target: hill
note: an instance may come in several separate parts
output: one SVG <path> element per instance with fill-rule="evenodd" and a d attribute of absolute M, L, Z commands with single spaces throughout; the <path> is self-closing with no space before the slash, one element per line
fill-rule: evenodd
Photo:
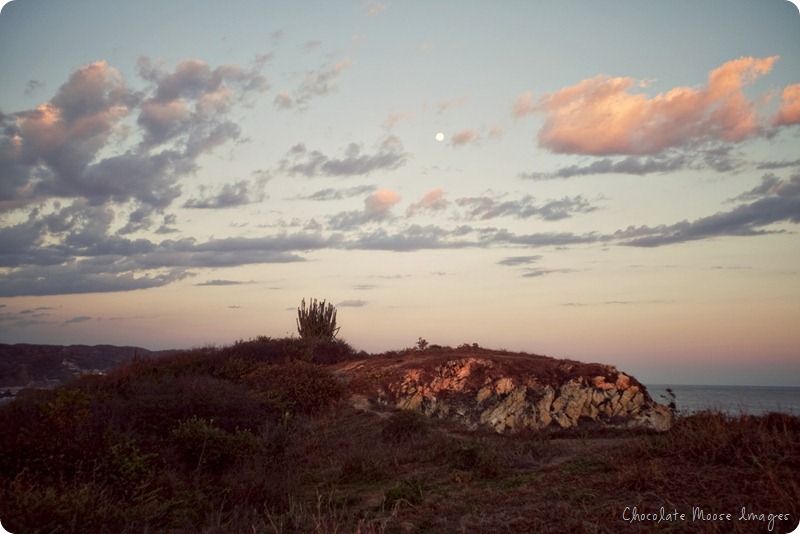
<path fill-rule="evenodd" d="M 72 345 L 16 344 L 0 344 L 0 388 L 40 387 L 63 382 L 73 377 L 91 373 L 100 374 L 121 363 L 136 357 L 153 357 L 165 355 L 175 351 L 152 351 L 138 347 L 106 345 Z"/>
<path fill-rule="evenodd" d="M 730 418 L 715 412 L 676 417 L 670 429 L 659 432 L 628 424 L 637 414 L 612 415 L 623 395 L 642 394 L 640 408 L 652 402 L 635 379 L 608 366 L 470 347 L 414 349 L 369 355 L 338 341 L 260 338 L 223 347 L 183 351 L 157 358 L 137 357 L 100 375 L 80 376 L 55 389 L 22 391 L 15 400 L 0 407 L 0 520 L 11 533 L 146 532 L 192 533 L 423 532 L 650 532 L 663 526 L 674 532 L 792 532 L 800 507 L 800 418 L 779 414 Z M 527 399 L 537 404 L 552 390 L 550 425 L 497 428 L 490 419 L 473 426 L 485 409 L 508 398 Z M 598 408 L 597 419 L 578 415 L 571 424 L 570 410 Z M 519 404 L 522 409 L 505 413 L 521 420 L 534 414 Z M 755 515 L 737 519 L 743 506 Z"/>

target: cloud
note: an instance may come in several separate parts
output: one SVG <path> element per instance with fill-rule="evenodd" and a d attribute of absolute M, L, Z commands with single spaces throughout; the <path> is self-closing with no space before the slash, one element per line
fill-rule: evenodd
<path fill-rule="evenodd" d="M 556 273 L 569 273 L 575 271 L 571 269 L 553 269 L 537 268 L 535 269 L 526 269 L 524 274 L 522 276 L 526 278 L 540 277 L 543 276 Z"/>
<path fill-rule="evenodd" d="M 201 243 L 191 238 L 168 240 L 157 243 L 144 239 L 131 240 L 114 235 L 104 235 L 96 228 L 82 220 L 76 222 L 66 217 L 57 219 L 54 223 L 64 224 L 64 230 L 59 229 L 60 242 L 25 247 L 25 243 L 15 249 L 0 249 L 0 264 L 6 267 L 0 286 L 0 296 L 72 294 L 137 290 L 163 286 L 193 275 L 192 269 L 228 267 L 251 264 L 280 263 L 304 261 L 296 252 L 338 247 L 342 239 L 338 234 L 323 236 L 317 233 L 280 234 L 266 237 L 213 239 Z M 41 232 L 36 242 L 40 242 L 48 225 L 46 219 L 31 225 Z M 0 240 L 14 245 L 13 231 L 9 239 L 7 229 L 2 229 Z"/>
<path fill-rule="evenodd" d="M 516 99 L 512 107 L 512 115 L 516 118 L 522 118 L 526 116 L 537 112 L 539 108 L 534 99 L 532 92 L 525 92 Z"/>
<path fill-rule="evenodd" d="M 364 290 L 371 290 L 375 288 L 376 286 L 372 284 L 360 284 L 355 286 L 354 285 L 353 289 L 361 291 Z"/>
<path fill-rule="evenodd" d="M 204 282 L 195 284 L 193 285 L 197 286 L 223 286 L 242 285 L 248 283 L 246 282 L 237 281 L 229 280 L 215 279 Z"/>
<path fill-rule="evenodd" d="M 642 247 L 653 247 L 724 236 L 752 236 L 780 232 L 780 230 L 768 229 L 770 225 L 782 222 L 800 223 L 800 174 L 792 176 L 789 180 L 782 180 L 770 175 L 763 177 L 760 185 L 738 197 L 740 199 L 756 199 L 749 203 L 741 205 L 728 211 L 720 212 L 691 221 L 683 221 L 670 225 L 630 227 L 615 233 L 613 237 L 624 245 Z"/>
<path fill-rule="evenodd" d="M 608 241 L 609 237 L 594 233 L 578 234 L 570 232 L 542 232 L 518 235 L 507 230 L 503 229 L 490 228 L 481 230 L 480 244 L 483 246 L 502 244 L 519 245 L 531 248 L 541 247 L 562 246 L 585 244 Z"/>
<path fill-rule="evenodd" d="M 335 305 L 338 307 L 363 307 L 367 305 L 369 301 L 359 300 L 345 300 Z"/>
<path fill-rule="evenodd" d="M 93 204 L 134 202 L 153 210 L 165 209 L 180 195 L 179 179 L 197 170 L 196 159 L 218 146 L 239 137 L 239 127 L 227 118 L 235 104 L 242 102 L 251 94 L 265 89 L 267 82 L 258 72 L 229 65 L 212 68 L 199 60 L 183 60 L 171 71 L 161 65 L 153 66 L 147 58 L 141 58 L 138 65 L 139 76 L 151 84 L 144 92 L 129 89 L 118 70 L 101 60 L 76 69 L 52 98 L 35 109 L 0 116 L 0 173 L 6 178 L 0 186 L 0 206 L 17 207 L 23 203 L 45 198 L 84 198 Z M 130 125 L 130 117 L 136 117 L 136 125 Z"/>
<path fill-rule="evenodd" d="M 490 139 L 494 140 L 501 139 L 503 135 L 503 128 L 499 126 L 495 126 L 490 129 L 488 136 L 489 138 Z"/>
<path fill-rule="evenodd" d="M 411 122 L 414 118 L 413 113 L 394 111 L 396 110 L 391 110 L 388 114 L 382 125 L 386 130 L 392 130 L 395 126 L 401 122 L 406 121 Z"/>
<path fill-rule="evenodd" d="M 444 100 L 437 102 L 436 109 L 437 114 L 441 114 L 448 110 L 452 108 L 456 108 L 464 106 L 468 100 L 468 98 L 465 94 L 457 98 Z"/>
<path fill-rule="evenodd" d="M 308 71 L 303 77 L 298 87 L 292 92 L 284 90 L 278 93 L 273 102 L 278 109 L 285 110 L 295 108 L 302 110 L 306 109 L 310 101 L 317 97 L 325 96 L 337 90 L 339 85 L 339 79 L 344 71 L 353 66 L 353 62 L 350 58 L 346 57 L 332 66 L 326 65 L 319 69 Z"/>
<path fill-rule="evenodd" d="M 636 155 L 655 154 L 670 148 L 716 141 L 739 142 L 762 133 L 765 125 L 756 111 L 754 103 L 745 97 L 743 88 L 769 72 L 778 57 L 761 58 L 743 57 L 726 63 L 710 72 L 705 87 L 698 89 L 678 87 L 650 98 L 633 90 L 644 87 L 645 83 L 629 78 L 599 75 L 542 97 L 534 105 L 531 93 L 522 94 L 514 104 L 513 113 L 517 118 L 532 113 L 544 113 L 545 121 L 538 134 L 538 145 L 557 153 L 596 155 Z M 783 99 L 791 123 L 796 98 L 792 89 Z"/>
<path fill-rule="evenodd" d="M 475 242 L 460 241 L 455 239 L 455 232 L 433 225 L 412 225 L 389 234 L 384 228 L 379 228 L 368 233 L 363 233 L 354 239 L 348 241 L 344 244 L 345 248 L 371 250 L 412 251 L 426 249 L 464 248 L 474 246 Z"/>
<path fill-rule="evenodd" d="M 387 214 L 391 208 L 401 200 L 401 197 L 395 192 L 390 190 L 382 189 L 366 197 L 365 201 L 364 201 L 366 213 L 374 216 L 382 216 Z"/>
<path fill-rule="evenodd" d="M 734 200 L 749 200 L 763 198 L 761 197 L 775 196 L 787 198 L 796 197 L 800 197 L 800 174 L 792 175 L 789 180 L 783 180 L 771 173 L 763 175 L 760 184 L 751 190 L 736 197 Z"/>
<path fill-rule="evenodd" d="M 291 109 L 294 105 L 294 100 L 289 92 L 284 90 L 279 92 L 276 96 L 273 101 L 275 105 L 278 109 L 283 110 Z"/>
<path fill-rule="evenodd" d="M 785 168 L 790 167 L 800 167 L 800 158 L 795 160 L 770 161 L 759 163 L 756 167 L 756 169 L 763 170 L 772 170 Z"/>
<path fill-rule="evenodd" d="M 388 136 L 380 142 L 373 154 L 363 154 L 361 146 L 355 143 L 350 143 L 341 158 L 332 158 L 317 150 L 309 151 L 304 144 L 300 143 L 293 146 L 279 164 L 279 170 L 293 176 L 301 175 L 306 177 L 327 176 L 352 176 L 363 175 L 382 170 L 393 170 L 403 165 L 408 157 L 399 138 L 392 136 Z"/>
<path fill-rule="evenodd" d="M 30 96 L 36 92 L 45 85 L 39 80 L 31 79 L 26 83 L 24 93 L 26 96 Z"/>
<path fill-rule="evenodd" d="M 571 178 L 577 176 L 582 176 L 602 174 L 627 174 L 643 176 L 648 174 L 672 172 L 687 168 L 695 170 L 713 169 L 718 172 L 730 172 L 738 170 L 744 165 L 744 161 L 735 154 L 731 146 L 711 144 L 691 150 L 684 150 L 680 152 L 671 149 L 655 155 L 647 156 L 630 156 L 623 158 L 608 158 L 596 159 L 589 164 L 566 166 L 551 172 L 541 172 L 519 173 L 520 178 L 538 181 L 546 180 Z"/>
<path fill-rule="evenodd" d="M 520 256 L 508 257 L 501 260 L 497 263 L 501 265 L 510 266 L 526 265 L 527 264 L 534 263 L 540 260 L 543 257 L 540 255 L 529 255 L 527 256 Z"/>
<path fill-rule="evenodd" d="M 631 156 L 620 160 L 616 160 L 609 158 L 604 158 L 583 166 L 575 165 L 564 167 L 552 172 L 542 172 L 520 173 L 518 177 L 538 181 L 556 179 L 563 179 L 580 176 L 612 173 L 642 175 L 653 173 L 661 173 L 674 171 L 684 167 L 686 163 L 686 157 L 682 155 L 671 157 L 650 157 L 644 158 Z"/>
<path fill-rule="evenodd" d="M 246 180 L 242 180 L 233 184 L 229 183 L 224 184 L 214 192 L 199 199 L 192 198 L 187 200 L 184 204 L 185 208 L 206 209 L 215 209 L 236 207 L 262 201 L 266 198 L 263 188 L 263 183 L 259 184 L 252 184 Z M 200 191 L 205 194 L 205 187 Z"/>
<path fill-rule="evenodd" d="M 86 316 L 78 316 L 70 319 L 66 320 L 61 323 L 62 325 L 75 324 L 86 322 L 92 320 L 92 317 Z"/>
<path fill-rule="evenodd" d="M 372 185 L 363 185 L 346 188 L 326 188 L 315 192 L 307 196 L 294 198 L 301 200 L 311 200 L 320 201 L 339 200 L 358 196 L 375 191 L 376 186 Z"/>
<path fill-rule="evenodd" d="M 109 140 L 115 127 L 129 113 L 134 102 L 132 94 L 126 87 L 118 70 L 108 66 L 105 62 L 95 62 L 73 72 L 67 82 L 61 86 L 53 98 L 35 109 L 1 117 L 3 122 L 0 157 L 0 170 L 6 178 L 0 192 L 2 200 L 32 199 L 42 196 L 104 196 L 106 183 L 102 183 L 99 187 L 85 178 L 87 169 Z"/>
<path fill-rule="evenodd" d="M 426 192 L 421 200 L 408 206 L 406 213 L 407 216 L 412 216 L 423 211 L 440 211 L 446 208 L 450 203 L 444 198 L 444 192 L 442 188 L 438 188 L 433 190 Z"/>
<path fill-rule="evenodd" d="M 785 88 L 782 93 L 781 103 L 778 113 L 773 119 L 773 125 L 778 126 L 784 126 L 800 124 L 800 84 L 795 84 Z"/>
<path fill-rule="evenodd" d="M 367 223 L 388 220 L 391 216 L 390 209 L 402 199 L 395 191 L 384 189 L 380 189 L 369 195 L 364 200 L 364 207 L 362 211 L 349 211 L 341 212 L 330 217 L 328 223 L 330 228 L 336 230 L 345 230 L 352 229 Z"/>
<path fill-rule="evenodd" d="M 144 146 L 155 146 L 177 138 L 187 154 L 201 154 L 222 143 L 239 135 L 238 127 L 234 123 L 220 119 L 228 113 L 236 102 L 255 92 L 264 92 L 269 86 L 267 80 L 255 70 L 249 71 L 235 65 L 225 64 L 213 69 L 203 61 L 190 59 L 180 61 L 171 72 L 162 65 L 153 66 L 148 58 L 144 57 L 137 62 L 140 76 L 154 85 L 154 93 L 142 102 L 138 122 L 145 130 Z"/>
<path fill-rule="evenodd" d="M 499 217 L 508 216 L 525 219 L 535 216 L 544 220 L 553 221 L 568 218 L 577 213 L 588 213 L 597 209 L 580 195 L 573 197 L 565 197 L 561 199 L 547 201 L 546 203 L 536 205 L 534 196 L 526 195 L 519 200 L 500 201 L 496 198 L 486 196 L 478 197 L 463 197 L 456 200 L 458 206 L 466 208 L 465 217 L 469 219 L 487 220 Z"/>
<path fill-rule="evenodd" d="M 181 270 L 151 275 L 147 274 L 136 275 L 132 272 L 121 273 L 87 272 L 83 267 L 89 262 L 78 262 L 73 265 L 62 265 L 39 267 L 29 267 L 13 270 L 5 275 L 4 283 L 0 289 L 0 296 L 9 297 L 96 293 L 128 291 L 160 287 L 184 278 L 189 275 Z"/>
<path fill-rule="evenodd" d="M 477 142 L 477 133 L 473 129 L 469 128 L 458 132 L 451 137 L 450 144 L 456 147 L 465 145 L 471 143 Z"/>
<path fill-rule="evenodd" d="M 375 0 L 364 0 L 364 12 L 367 16 L 372 18 L 378 16 L 382 12 L 387 9 L 388 5 L 380 3 Z"/>

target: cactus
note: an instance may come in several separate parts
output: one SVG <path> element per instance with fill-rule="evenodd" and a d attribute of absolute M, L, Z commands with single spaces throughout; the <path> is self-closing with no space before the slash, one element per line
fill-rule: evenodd
<path fill-rule="evenodd" d="M 311 299 L 309 308 L 306 307 L 305 299 L 302 299 L 301 305 L 298 309 L 297 325 L 299 334 L 301 338 L 325 338 L 334 339 L 340 328 L 336 326 L 336 308 L 330 303 L 326 304 L 325 299 L 320 303 L 315 299 Z"/>

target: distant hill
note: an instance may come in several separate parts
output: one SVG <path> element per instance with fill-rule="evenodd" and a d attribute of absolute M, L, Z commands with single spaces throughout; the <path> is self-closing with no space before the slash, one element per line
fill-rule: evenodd
<path fill-rule="evenodd" d="M 161 356 L 175 352 L 170 350 L 160 351 L 151 351 L 140 347 L 105 345 L 74 345 L 0 344 L 0 388 L 14 388 L 30 386 L 43 386 L 85 374 L 102 373 L 122 362 L 131 360 L 134 356 L 148 358 Z"/>

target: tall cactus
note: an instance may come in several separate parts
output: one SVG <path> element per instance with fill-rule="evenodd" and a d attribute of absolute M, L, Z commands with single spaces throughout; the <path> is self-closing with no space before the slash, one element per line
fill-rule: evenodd
<path fill-rule="evenodd" d="M 334 339 L 339 330 L 336 324 L 336 308 L 330 303 L 326 304 L 325 299 L 320 303 L 315 299 L 311 299 L 309 307 L 307 309 L 305 299 L 302 299 L 301 305 L 298 309 L 297 325 L 299 334 L 301 338 L 325 338 Z"/>

